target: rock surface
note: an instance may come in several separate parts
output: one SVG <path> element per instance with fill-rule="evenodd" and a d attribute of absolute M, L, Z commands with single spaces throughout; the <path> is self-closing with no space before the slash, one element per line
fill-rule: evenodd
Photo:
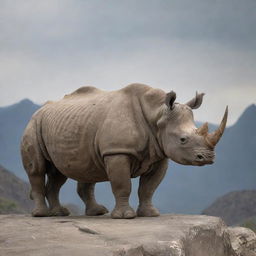
<path fill-rule="evenodd" d="M 230 235 L 231 243 L 232 247 L 239 256 L 255 256 L 256 254 L 256 238 L 255 234 L 252 230 L 242 227 L 230 227 L 229 226 L 228 231 Z"/>
<path fill-rule="evenodd" d="M 39 218 L 33 218 L 27 215 L 0 215 L 0 255 L 11 256 L 15 255 L 24 256 L 72 255 L 77 256 L 83 255 L 90 256 L 101 255 L 108 256 L 152 256 L 156 255 L 161 256 L 239 256 L 245 247 L 249 256 L 256 255 L 255 244 L 256 246 L 256 238 L 255 233 L 243 228 L 240 236 L 241 230 L 227 228 L 221 219 L 214 217 L 197 215 L 172 215 L 168 214 L 155 218 L 139 218 L 127 220 L 122 220 L 112 219 L 108 216 L 96 217 L 88 217 L 82 216 Z"/>

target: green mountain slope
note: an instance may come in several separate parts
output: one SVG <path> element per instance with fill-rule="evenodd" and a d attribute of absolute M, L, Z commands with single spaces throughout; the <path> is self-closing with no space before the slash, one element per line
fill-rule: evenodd
<path fill-rule="evenodd" d="M 30 212 L 33 206 L 33 202 L 28 197 L 30 190 L 28 183 L 25 182 L 16 176 L 12 173 L 1 166 L 0 167 L 0 214 L 7 213 L 23 213 Z"/>

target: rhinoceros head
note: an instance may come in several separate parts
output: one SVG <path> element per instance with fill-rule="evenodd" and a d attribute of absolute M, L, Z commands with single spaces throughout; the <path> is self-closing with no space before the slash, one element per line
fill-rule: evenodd
<path fill-rule="evenodd" d="M 200 108 L 204 94 L 200 94 L 196 93 L 196 96 L 191 100 L 185 104 L 175 103 L 176 95 L 173 91 L 166 95 L 164 110 L 162 115 L 157 124 L 159 129 L 158 137 L 163 148 L 163 150 L 167 157 L 176 162 L 186 165 L 199 165 L 212 164 L 214 160 L 214 149 L 221 137 L 225 129 L 228 113 L 228 107 L 226 110 L 220 125 L 217 130 L 211 133 L 208 132 L 208 124 L 204 123 L 201 127 L 197 128 L 194 121 L 192 109 Z"/>

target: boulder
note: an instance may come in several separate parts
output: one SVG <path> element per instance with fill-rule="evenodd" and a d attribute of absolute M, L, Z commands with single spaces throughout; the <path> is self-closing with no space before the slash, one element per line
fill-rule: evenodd
<path fill-rule="evenodd" d="M 71 255 L 78 256 L 82 255 L 91 256 L 101 255 L 108 256 L 166 256 L 239 256 L 245 251 L 251 256 L 255 254 L 256 237 L 254 233 L 247 229 L 236 229 L 228 228 L 220 218 L 200 215 L 176 215 L 169 214 L 154 218 L 116 219 L 111 219 L 108 215 L 99 217 L 72 216 L 65 217 L 34 218 L 27 215 L 0 215 L 0 255 L 14 256 L 48 256 L 52 255 L 56 256 Z M 239 238 L 240 232 L 243 239 Z"/>
<path fill-rule="evenodd" d="M 234 249 L 237 255 L 242 256 L 255 256 L 256 254 L 256 238 L 255 233 L 251 230 L 247 228 L 241 227 L 229 227 L 228 230 L 228 232 L 230 236 L 232 248 Z"/>

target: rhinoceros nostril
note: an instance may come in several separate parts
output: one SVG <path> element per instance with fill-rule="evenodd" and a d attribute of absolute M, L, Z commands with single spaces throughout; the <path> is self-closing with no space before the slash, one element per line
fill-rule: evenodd
<path fill-rule="evenodd" d="M 202 154 L 197 154 L 197 159 L 201 160 L 205 158 L 203 156 Z"/>

